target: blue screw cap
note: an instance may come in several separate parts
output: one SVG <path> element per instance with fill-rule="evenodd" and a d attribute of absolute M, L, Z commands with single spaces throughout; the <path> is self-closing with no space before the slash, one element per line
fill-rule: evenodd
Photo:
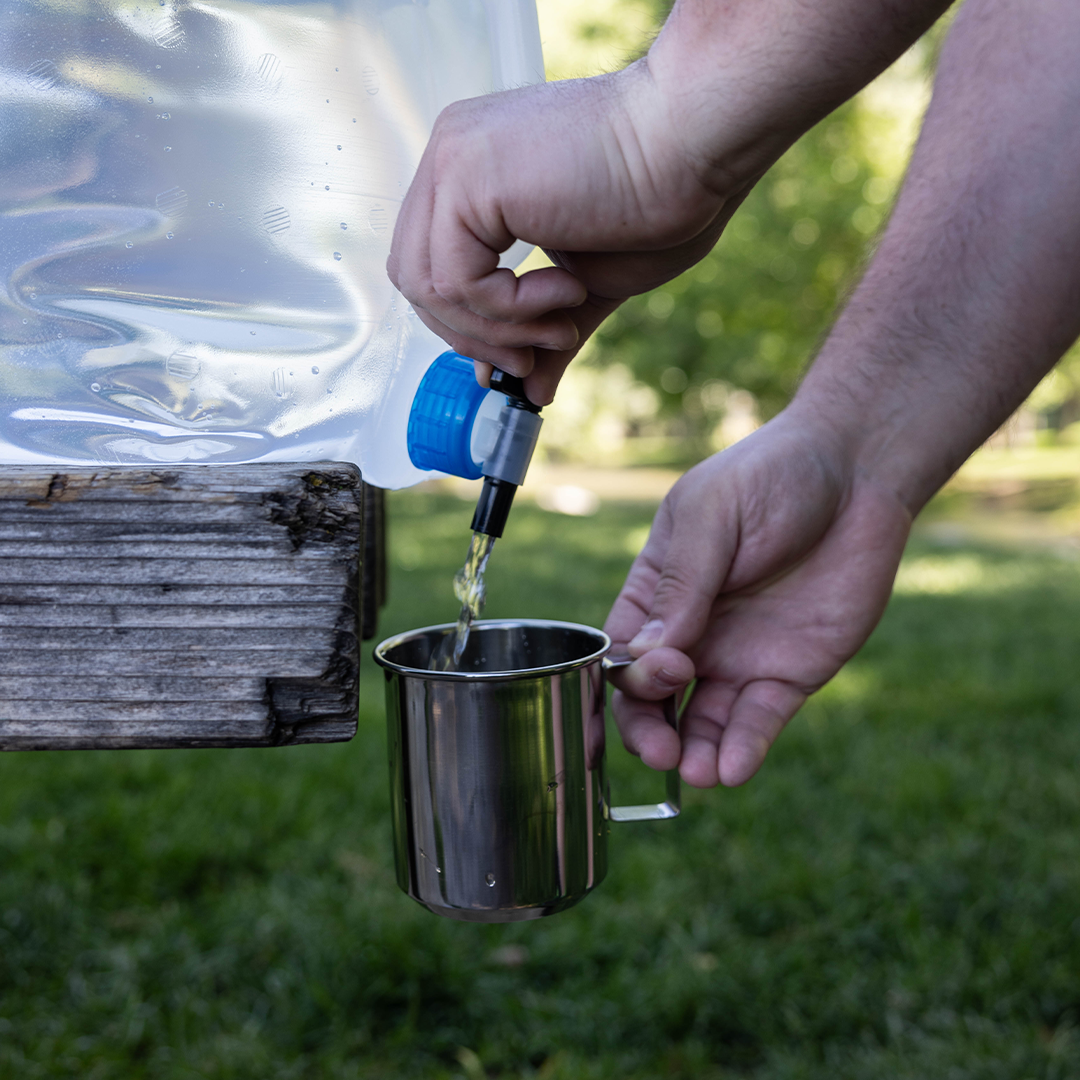
<path fill-rule="evenodd" d="M 410 459 L 417 468 L 428 470 L 436 470 L 468 479 L 481 478 L 483 462 L 474 462 L 471 452 L 472 429 L 479 409 L 489 391 L 476 382 L 472 360 L 448 350 L 436 359 L 425 374 L 414 397 L 407 428 L 407 446 Z"/>

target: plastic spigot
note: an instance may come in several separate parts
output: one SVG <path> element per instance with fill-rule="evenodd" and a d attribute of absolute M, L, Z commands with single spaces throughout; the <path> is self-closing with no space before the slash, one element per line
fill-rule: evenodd
<path fill-rule="evenodd" d="M 411 461 L 419 468 L 437 470 L 470 479 L 485 478 L 473 521 L 473 530 L 495 537 L 501 536 L 518 486 L 523 482 L 541 428 L 540 407 L 528 400 L 522 380 L 497 369 L 492 373 L 489 390 L 476 384 L 472 360 L 449 351 L 436 359 L 425 375 L 414 398 L 408 425 L 408 448 Z M 490 415 L 479 424 L 482 413 L 491 411 L 486 403 L 492 390 L 505 397 L 496 423 Z M 493 443 L 486 441 L 484 426 L 498 428 Z"/>
<path fill-rule="evenodd" d="M 521 379 L 495 368 L 490 379 L 490 388 L 506 395 L 507 403 L 506 418 L 491 456 L 485 461 L 483 486 L 472 520 L 472 531 L 501 538 L 518 487 L 522 482 L 534 448 L 542 421 L 539 416 L 540 408 L 528 399 Z"/>

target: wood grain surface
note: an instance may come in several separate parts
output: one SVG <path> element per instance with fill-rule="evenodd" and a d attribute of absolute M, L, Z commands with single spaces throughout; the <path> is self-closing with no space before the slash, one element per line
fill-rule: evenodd
<path fill-rule="evenodd" d="M 363 484 L 355 466 L 340 463 L 266 465 L 88 468 L 0 466 L 0 749 L 271 746 L 350 739 L 356 732 L 361 611 L 370 634 L 381 598 L 382 493 Z"/>

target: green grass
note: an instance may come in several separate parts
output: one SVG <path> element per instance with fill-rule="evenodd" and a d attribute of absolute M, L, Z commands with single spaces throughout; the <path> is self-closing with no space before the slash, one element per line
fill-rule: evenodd
<path fill-rule="evenodd" d="M 690 792 L 681 820 L 615 829 L 608 881 L 575 910 L 537 924 L 489 928 L 437 919 L 401 895 L 392 879 L 380 676 L 366 664 L 360 735 L 349 745 L 256 751 L 12 754 L 0 756 L 0 1078 L 177 1079 L 542 1077 L 560 1080 L 747 1077 L 756 1080 L 1078 1077 L 1080 1070 L 1080 569 L 1051 557 L 926 547 L 913 549 L 886 619 L 861 654 L 790 726 L 759 777 L 740 791 Z M 649 518 L 646 508 L 606 506 L 594 519 L 558 518 L 522 504 L 491 561 L 489 614 L 565 618 L 600 624 Z M 470 507 L 453 499 L 408 492 L 392 499 L 394 568 L 383 633 L 452 618 L 451 574 L 464 555 Z M 636 762 L 613 761 L 615 791 L 655 783 Z"/>

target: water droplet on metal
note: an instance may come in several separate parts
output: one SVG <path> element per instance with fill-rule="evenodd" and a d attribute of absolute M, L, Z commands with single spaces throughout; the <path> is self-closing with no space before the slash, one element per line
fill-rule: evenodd
<path fill-rule="evenodd" d="M 342 148 L 342 145 L 340 144 L 337 145 L 337 150 L 339 150 L 339 152 Z"/>
<path fill-rule="evenodd" d="M 485 878 L 486 883 L 489 888 L 494 886 L 496 883 L 496 879 L 493 873 L 488 873 Z"/>
<path fill-rule="evenodd" d="M 333 254 L 335 261 L 341 261 L 342 257 L 341 253 L 335 251 Z"/>
<path fill-rule="evenodd" d="M 174 238 L 174 233 L 172 232 L 167 232 L 166 235 L 166 239 L 170 239 Z"/>
<path fill-rule="evenodd" d="M 101 387 L 100 383 L 95 382 L 90 385 L 91 392 L 97 393 L 101 391 Z"/>
<path fill-rule="evenodd" d="M 316 366 L 312 366 L 311 371 L 311 373 L 315 375 L 319 374 L 319 370 L 321 370 Z"/>
<path fill-rule="evenodd" d="M 340 226 L 341 230 L 343 231 L 347 230 L 347 223 L 341 221 Z"/>
<path fill-rule="evenodd" d="M 129 249 L 133 247 L 133 242 L 129 241 L 124 245 Z"/>
<path fill-rule="evenodd" d="M 147 99 L 148 103 L 153 103 L 154 100 L 152 96 L 148 96 Z"/>
<path fill-rule="evenodd" d="M 171 146 L 166 146 L 163 148 L 165 153 L 166 152 L 170 152 L 172 148 Z"/>

